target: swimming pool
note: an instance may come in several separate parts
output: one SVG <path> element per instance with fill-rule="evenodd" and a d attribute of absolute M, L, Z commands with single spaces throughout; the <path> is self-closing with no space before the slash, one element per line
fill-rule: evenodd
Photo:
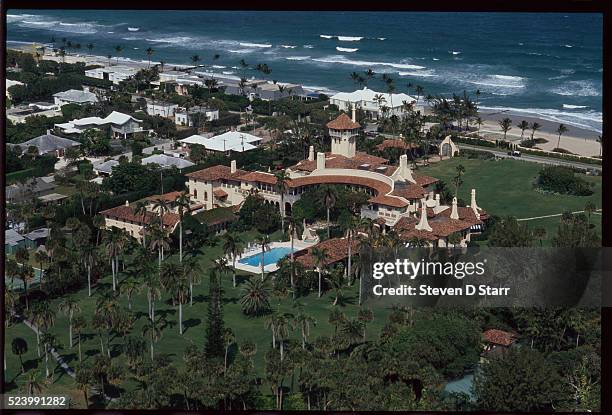
<path fill-rule="evenodd" d="M 276 264 L 279 260 L 286 256 L 290 254 L 292 250 L 290 247 L 275 247 L 270 250 L 265 252 L 264 259 L 264 266 L 272 264 Z M 262 254 L 260 251 L 259 253 L 240 259 L 242 260 L 237 261 L 242 264 L 253 266 L 261 266 Z"/>

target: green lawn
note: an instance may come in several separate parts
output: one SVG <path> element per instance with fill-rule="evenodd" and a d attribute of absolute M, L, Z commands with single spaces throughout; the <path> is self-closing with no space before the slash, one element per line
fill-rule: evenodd
<path fill-rule="evenodd" d="M 551 194 L 546 194 L 534 188 L 533 184 L 542 166 L 541 164 L 509 159 L 499 160 L 481 160 L 458 157 L 433 164 L 427 167 L 419 169 L 419 173 L 429 175 L 443 180 L 453 192 L 452 178 L 456 175 L 456 167 L 460 164 L 465 167 L 465 172 L 462 178 L 463 182 L 459 190 L 459 195 L 466 203 L 470 203 L 470 193 L 472 188 L 476 188 L 477 204 L 491 214 L 501 216 L 510 215 L 520 218 L 524 218 L 561 213 L 567 210 L 574 211 L 582 210 L 588 201 L 593 201 L 599 209 L 602 205 L 602 177 L 596 177 L 581 175 L 585 180 L 595 183 L 593 195 L 587 197 Z"/>
<path fill-rule="evenodd" d="M 183 312 L 184 335 L 180 336 L 177 321 L 178 309 L 172 306 L 169 295 L 164 294 L 162 301 L 156 301 L 156 316 L 164 316 L 169 324 L 163 331 L 162 339 L 155 345 L 155 352 L 168 354 L 179 368 L 184 366 L 183 353 L 187 345 L 192 342 L 199 347 L 204 347 L 208 299 L 208 272 L 214 259 L 222 254 L 220 244 L 213 247 L 206 247 L 203 254 L 198 257 L 202 270 L 202 283 L 194 288 L 194 305 L 185 304 Z M 239 343 L 247 339 L 254 341 L 257 345 L 257 352 L 254 361 L 258 374 L 263 377 L 265 352 L 271 347 L 271 332 L 265 329 L 265 316 L 253 318 L 245 316 L 240 309 L 241 284 L 247 278 L 260 278 L 259 276 L 239 272 L 239 286 L 233 289 L 231 273 L 223 281 L 223 308 L 225 325 L 233 329 Z M 320 300 L 315 294 L 299 298 L 309 314 L 317 320 L 316 326 L 311 328 L 310 340 L 322 335 L 329 335 L 335 329 L 327 322 L 333 299 L 331 292 L 327 292 Z M 5 377 L 7 383 L 17 376 L 18 385 L 23 376 L 18 376 L 19 372 L 18 360 L 10 352 L 10 343 L 13 337 L 18 336 L 26 338 L 30 348 L 29 359 L 33 359 L 36 352 L 35 334 L 23 324 L 17 324 L 7 330 L 6 345 L 10 360 Z M 58 314 L 51 332 L 57 336 L 62 346 L 60 352 L 72 367 L 77 363 L 78 357 L 76 342 L 72 350 L 68 348 L 68 319 L 64 314 Z M 86 288 L 72 295 L 79 300 L 82 315 L 90 321 L 95 309 L 96 295 L 100 287 L 109 288 L 112 279 L 108 276 L 99 282 L 92 296 L 88 297 Z M 133 300 L 132 310 L 139 316 L 131 335 L 140 336 L 147 314 L 146 292 L 141 292 Z M 99 351 L 99 339 L 93 329 L 89 328 L 83 337 L 83 360 L 91 360 Z M 359 309 L 357 302 L 358 294 L 356 284 L 344 291 L 344 303 L 341 307 L 343 312 L 349 317 L 356 317 Z M 384 305 L 377 304 L 374 311 L 375 319 L 368 327 L 368 336 L 375 336 L 386 322 L 390 309 Z M 272 297 L 271 302 L 272 308 L 287 312 L 296 312 L 292 298 Z M 48 391 L 60 393 L 71 386 L 73 381 L 65 375 L 49 386 Z M 123 360 L 121 353 L 122 337 L 111 339 L 111 348 L 113 355 Z M 253 240 L 257 235 L 254 231 L 242 234 L 242 240 Z M 290 337 L 296 340 L 300 339 L 300 330 L 293 330 Z M 121 386 L 128 389 L 136 386 L 127 381 Z M 121 297 L 120 303 L 127 307 L 127 298 Z M 272 239 L 278 240 L 279 234 L 272 234 Z M 11 383 L 8 390 L 14 389 L 16 385 Z"/>

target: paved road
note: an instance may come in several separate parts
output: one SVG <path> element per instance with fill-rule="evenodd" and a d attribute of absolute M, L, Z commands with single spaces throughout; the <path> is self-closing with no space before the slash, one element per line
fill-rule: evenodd
<path fill-rule="evenodd" d="M 598 165 L 578 162 L 554 158 L 537 156 L 528 154 L 524 154 L 520 157 L 508 156 L 507 151 L 503 151 L 498 149 L 471 145 L 460 143 L 456 144 L 461 148 L 476 150 L 481 151 L 486 151 L 494 154 L 498 157 L 505 158 L 512 158 L 514 159 L 543 164 L 557 165 L 587 169 L 601 171 L 603 166 Z"/>

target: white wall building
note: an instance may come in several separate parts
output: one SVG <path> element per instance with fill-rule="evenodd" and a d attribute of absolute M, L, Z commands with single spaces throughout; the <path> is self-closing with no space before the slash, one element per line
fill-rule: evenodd
<path fill-rule="evenodd" d="M 114 137 L 125 138 L 129 135 L 138 132 L 142 132 L 143 129 L 141 125 L 142 121 L 135 118 L 129 115 L 114 111 L 105 118 L 95 117 L 88 117 L 80 119 L 76 119 L 66 123 L 55 124 L 55 127 L 68 134 L 77 134 L 92 128 L 101 128 L 106 126 L 110 126 L 111 135 Z"/>
<path fill-rule="evenodd" d="M 341 92 L 335 95 L 330 98 L 330 104 L 336 105 L 341 110 L 350 111 L 353 105 L 365 112 L 367 116 L 373 119 L 377 119 L 383 116 L 382 106 L 389 109 L 387 116 L 396 115 L 401 118 L 405 112 L 403 108 L 404 102 L 412 102 L 416 103 L 416 99 L 406 94 L 402 93 L 396 94 L 380 93 L 364 87 L 362 90 L 357 90 L 351 93 Z M 377 99 L 380 97 L 380 101 Z"/>
<path fill-rule="evenodd" d="M 219 135 L 208 138 L 198 135 L 193 135 L 184 139 L 180 140 L 183 144 L 188 145 L 196 144 L 204 146 L 208 151 L 219 152 L 223 152 L 227 153 L 231 151 L 239 152 L 243 152 L 255 149 L 260 145 L 262 140 L 261 138 L 247 133 L 235 131 L 230 131 Z"/>
<path fill-rule="evenodd" d="M 194 114 L 201 114 L 206 121 L 208 122 L 219 119 L 219 109 L 206 108 L 196 107 L 188 110 L 182 109 L 175 111 L 175 124 L 177 125 L 193 127 L 194 125 L 193 121 L 195 117 Z"/>
<path fill-rule="evenodd" d="M 80 105 L 97 103 L 98 99 L 95 93 L 83 90 L 70 89 L 70 90 L 59 92 L 53 95 L 55 105 L 60 107 L 67 104 L 76 104 Z"/>
<path fill-rule="evenodd" d="M 176 104 L 165 102 L 155 101 L 151 100 L 147 100 L 146 107 L 147 114 L 151 116 L 159 116 L 165 118 L 173 118 L 178 107 L 178 105 Z"/>
<path fill-rule="evenodd" d="M 98 79 L 103 79 L 111 81 L 116 84 L 135 75 L 139 69 L 137 68 L 125 66 L 109 66 L 111 67 L 106 67 L 90 69 L 85 71 L 86 76 Z"/>

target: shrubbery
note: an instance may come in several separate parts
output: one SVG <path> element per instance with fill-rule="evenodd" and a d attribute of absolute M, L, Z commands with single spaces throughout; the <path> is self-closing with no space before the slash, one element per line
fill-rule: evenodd
<path fill-rule="evenodd" d="M 580 196 L 587 196 L 593 194 L 592 188 L 592 184 L 575 175 L 571 169 L 561 166 L 550 166 L 542 169 L 539 173 L 537 180 L 537 186 L 543 190 L 561 194 L 575 195 Z"/>

